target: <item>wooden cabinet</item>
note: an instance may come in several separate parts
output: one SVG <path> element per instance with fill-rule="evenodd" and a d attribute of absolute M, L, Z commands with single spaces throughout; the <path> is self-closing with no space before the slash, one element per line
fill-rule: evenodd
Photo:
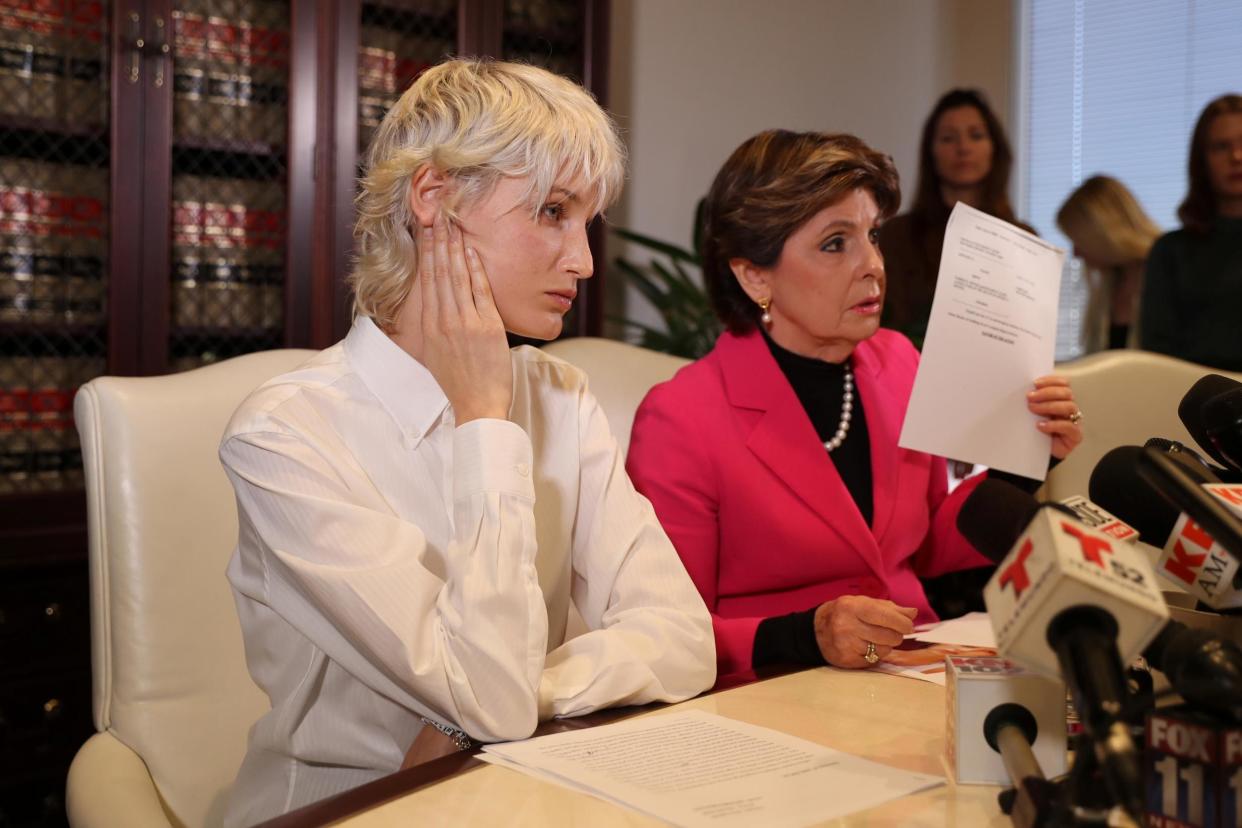
<path fill-rule="evenodd" d="M 63 777 L 74 750 L 91 733 L 85 503 L 72 404 L 77 387 L 98 374 L 151 375 L 186 369 L 254 350 L 278 347 L 325 347 L 345 335 L 349 313 L 347 287 L 355 183 L 362 150 L 383 113 L 422 69 L 453 53 L 522 59 L 576 77 L 604 101 L 608 0 L 0 0 L 0 826 L 63 823 Z M 587 284 L 566 330 L 571 334 L 599 333 L 602 323 L 602 240 L 596 237 L 597 277 Z"/>

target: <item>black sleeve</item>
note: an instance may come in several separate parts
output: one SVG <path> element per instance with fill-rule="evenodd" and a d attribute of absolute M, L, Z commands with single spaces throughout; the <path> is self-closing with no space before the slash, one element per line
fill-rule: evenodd
<path fill-rule="evenodd" d="M 809 610 L 763 619 L 757 628 L 752 651 L 752 667 L 759 667 L 771 664 L 790 664 L 823 665 L 827 663 L 819 649 L 814 628 L 815 607 Z"/>
<path fill-rule="evenodd" d="M 959 617 L 970 612 L 987 611 L 982 596 L 983 588 L 996 570 L 995 565 L 986 566 L 950 572 L 933 578 L 922 579 L 922 584 L 928 601 L 932 609 L 941 620 Z"/>

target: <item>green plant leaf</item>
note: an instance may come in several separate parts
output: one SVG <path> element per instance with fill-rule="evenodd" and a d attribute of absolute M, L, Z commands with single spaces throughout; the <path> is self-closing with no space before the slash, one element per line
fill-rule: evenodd
<path fill-rule="evenodd" d="M 664 254 L 676 259 L 698 264 L 699 260 L 694 252 L 660 240 L 619 227 L 612 228 L 614 233 L 624 239 Z"/>
<path fill-rule="evenodd" d="M 611 319 L 638 336 L 638 345 L 689 358 L 698 358 L 711 349 L 721 329 L 706 292 L 692 272 L 692 268 L 701 268 L 701 252 L 706 201 L 700 200 L 695 209 L 694 244 L 693 251 L 623 228 L 611 228 L 617 236 L 659 254 L 640 265 L 620 257 L 614 260 L 616 267 L 659 314 L 665 330 L 629 319 L 617 318 Z"/>

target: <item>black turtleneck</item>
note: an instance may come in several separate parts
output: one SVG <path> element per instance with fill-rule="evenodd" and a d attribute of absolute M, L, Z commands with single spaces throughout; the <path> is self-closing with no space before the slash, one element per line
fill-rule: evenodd
<path fill-rule="evenodd" d="M 768 347 L 806 412 L 821 442 L 829 441 L 838 429 L 842 413 L 845 365 L 799 355 L 776 344 L 765 332 L 764 337 Z M 855 375 L 852 420 L 847 436 L 842 444 L 828 455 L 835 466 L 865 522 L 870 527 L 873 516 L 873 500 L 870 444 L 864 411 Z"/>
<path fill-rule="evenodd" d="M 821 442 L 829 441 L 838 429 L 842 411 L 845 366 L 799 355 L 781 347 L 763 332 L 768 347 L 806 412 Z M 752 662 L 755 667 L 776 663 L 825 664 L 813 631 L 816 607 L 805 611 L 764 619 L 758 626 L 752 651 Z M 840 446 L 828 455 L 841 477 L 864 521 L 870 526 L 873 518 L 873 500 L 870 443 L 864 411 L 855 375 L 851 425 L 846 438 Z"/>

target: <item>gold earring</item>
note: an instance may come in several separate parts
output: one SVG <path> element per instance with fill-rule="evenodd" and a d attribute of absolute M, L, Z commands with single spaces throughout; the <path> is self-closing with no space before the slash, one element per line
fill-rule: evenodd
<path fill-rule="evenodd" d="M 769 310 L 771 305 L 771 298 L 766 298 L 758 301 L 758 304 L 762 312 L 761 317 L 761 321 L 766 327 L 770 327 L 772 322 L 772 318 Z"/>

